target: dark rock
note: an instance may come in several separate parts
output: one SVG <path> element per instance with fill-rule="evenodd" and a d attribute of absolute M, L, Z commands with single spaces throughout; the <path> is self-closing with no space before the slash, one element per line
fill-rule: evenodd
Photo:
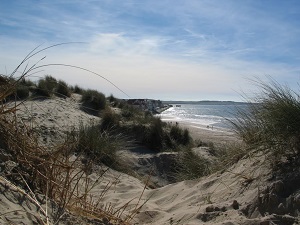
<path fill-rule="evenodd" d="M 211 205 L 206 207 L 206 212 L 213 212 L 215 208 L 213 207 L 215 206 Z"/>
<path fill-rule="evenodd" d="M 227 211 L 227 209 L 224 205 L 222 208 L 221 206 L 221 211 L 223 212 Z"/>
<path fill-rule="evenodd" d="M 212 220 L 221 214 L 219 213 L 221 212 L 211 212 L 209 213 L 202 213 L 198 214 L 196 218 L 202 220 L 200 221 L 206 222 Z"/>
<path fill-rule="evenodd" d="M 221 211 L 221 209 L 220 208 L 216 206 L 214 209 L 214 211 Z"/>
<path fill-rule="evenodd" d="M 232 204 L 233 209 L 237 210 L 238 208 L 239 210 L 239 204 L 235 199 Z"/>

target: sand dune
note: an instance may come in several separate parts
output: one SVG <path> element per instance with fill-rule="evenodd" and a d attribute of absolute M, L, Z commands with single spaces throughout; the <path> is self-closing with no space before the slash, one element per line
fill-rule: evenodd
<path fill-rule="evenodd" d="M 265 156 L 254 155 L 250 158 L 243 159 L 226 170 L 215 173 L 209 176 L 194 180 L 189 180 L 167 185 L 154 189 L 145 186 L 147 176 L 141 180 L 120 172 L 109 169 L 103 176 L 102 173 L 107 167 L 95 166 L 89 176 L 90 182 L 96 181 L 101 177 L 91 192 L 94 199 L 101 198 L 101 205 L 105 208 L 109 207 L 114 211 L 125 209 L 121 216 L 135 215 L 130 224 L 221 224 L 225 225 L 240 224 L 297 224 L 295 216 L 300 207 L 300 199 L 299 188 L 288 193 L 283 191 L 288 189 L 289 185 L 279 179 L 273 178 Z M 45 145 L 50 145 L 60 140 L 66 132 L 73 127 L 78 127 L 80 123 L 87 124 L 93 121 L 99 121 L 98 117 L 89 115 L 80 110 L 78 95 L 70 99 L 54 99 L 39 101 L 29 101 L 21 104 L 18 114 L 22 121 L 42 131 L 40 141 Z M 46 209 L 45 202 L 41 203 L 43 210 L 26 198 L 24 193 L 10 189 L 3 179 L 0 183 L 0 196 L 1 200 L 0 209 L 0 224 L 9 224 L 9 220 L 16 224 L 39 224 L 38 218 Z M 188 124 L 182 124 L 190 129 L 194 138 L 200 137 L 212 141 L 216 140 L 220 143 L 237 140 L 229 133 L 210 131 L 204 127 L 201 129 L 192 127 Z M 146 149 L 136 152 L 123 149 L 123 153 L 129 164 L 137 164 L 140 158 L 148 159 L 151 164 L 156 156 L 158 161 L 167 156 L 152 154 Z M 92 220 L 81 220 L 70 215 L 68 220 L 61 221 L 60 224 L 94 224 Z M 7 164 L 3 152 L 1 155 L 2 165 Z M 108 184 L 112 187 L 103 195 L 103 191 Z M 53 208 L 48 209 L 50 223 Z M 139 209 L 136 213 L 132 214 L 135 209 Z"/>

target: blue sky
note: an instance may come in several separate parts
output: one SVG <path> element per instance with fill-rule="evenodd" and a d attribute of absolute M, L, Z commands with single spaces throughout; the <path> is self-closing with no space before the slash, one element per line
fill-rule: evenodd
<path fill-rule="evenodd" d="M 180 0 L 53 0 L 0 0 L 0 73 L 9 74 L 32 49 L 42 44 L 41 48 L 58 43 L 71 42 L 82 42 L 58 46 L 42 52 L 31 59 L 28 64 L 33 64 L 43 57 L 48 56 L 39 64 L 61 63 L 79 66 L 100 74 L 118 86 L 132 98 L 150 98 L 168 100 L 242 100 L 241 93 L 252 93 L 256 91 L 249 80 L 257 77 L 264 80 L 268 76 L 297 90 L 300 76 L 300 1 L 295 0 Z M 119 98 L 127 97 L 108 82 L 95 75 L 76 69 L 54 66 L 45 68 L 32 76 L 41 77 L 48 74 L 72 84 L 78 84 L 83 87 L 97 89 L 108 95 L 112 93 Z"/>

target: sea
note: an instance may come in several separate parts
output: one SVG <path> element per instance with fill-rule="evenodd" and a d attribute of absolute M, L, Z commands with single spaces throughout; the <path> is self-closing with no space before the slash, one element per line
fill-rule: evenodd
<path fill-rule="evenodd" d="M 159 116 L 164 121 L 170 121 L 183 122 L 191 124 L 196 127 L 199 126 L 203 127 L 203 126 L 211 128 L 216 128 L 230 130 L 231 126 L 228 120 L 235 120 L 237 117 L 237 112 L 240 110 L 244 111 L 247 110 L 248 104 L 245 103 L 229 102 L 224 103 L 220 102 L 210 103 L 212 102 L 204 103 L 195 103 L 191 104 L 187 103 L 174 104 L 168 109 L 162 112 Z"/>

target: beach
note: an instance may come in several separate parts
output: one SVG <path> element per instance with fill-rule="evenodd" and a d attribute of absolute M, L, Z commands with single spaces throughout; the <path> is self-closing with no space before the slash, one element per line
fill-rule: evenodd
<path fill-rule="evenodd" d="M 93 186 L 88 196 L 94 202 L 100 201 L 97 207 L 104 209 L 128 222 L 128 224 L 158 224 L 163 225 L 171 224 L 194 225 L 198 224 L 225 225 L 253 224 L 257 225 L 268 224 L 277 219 L 271 214 L 265 214 L 261 211 L 260 204 L 266 207 L 278 207 L 281 202 L 279 195 L 283 184 L 270 180 L 271 171 L 265 162 L 267 157 L 257 157 L 253 155 L 251 159 L 247 158 L 242 159 L 226 169 L 197 179 L 168 184 L 162 184 L 159 188 L 149 185 L 152 178 L 161 174 L 153 174 L 153 170 L 146 171 L 144 177 L 138 178 L 109 168 L 103 165 L 94 165 L 90 167 L 86 177 L 79 182 L 89 181 Z M 42 130 L 40 141 L 43 145 L 52 145 L 70 129 L 70 125 L 78 126 L 82 123 L 86 124 L 99 119 L 80 111 L 78 94 L 69 99 L 61 99 L 57 98 L 40 101 L 29 101 L 21 104 L 18 113 L 21 120 Z M 9 224 L 10 220 L 17 224 L 41 224 L 39 219 L 44 220 L 48 219 L 51 225 L 55 223 L 55 209 L 45 195 L 27 196 L 21 187 L 16 188 L 12 183 L 2 178 L 0 179 L 1 199 L 0 209 L 2 213 L 0 224 Z M 165 122 L 174 123 L 189 130 L 193 138 L 222 145 L 237 140 L 233 133 L 229 131 L 190 123 L 162 118 Z M 128 166 L 136 166 L 142 169 L 141 165 L 152 167 L 153 163 L 167 162 L 175 153 L 170 152 L 162 153 L 156 153 L 144 148 L 130 151 L 124 147 L 120 151 L 126 154 L 125 161 Z M 60 224 L 103 224 L 110 225 L 109 220 L 97 220 L 86 217 L 79 217 L 67 211 L 65 216 L 60 219 Z M 84 160 L 74 153 L 70 158 L 70 162 L 77 162 L 78 169 L 84 165 Z M 44 200 L 34 203 L 36 197 Z M 84 191 L 84 184 L 77 192 Z M 173 166 L 165 164 L 161 168 Z M 257 199 L 264 199 L 262 203 Z M 273 196 L 271 201 L 268 196 Z M 6 156 L 2 153 L 2 159 Z M 23 202 L 17 201 L 23 198 Z"/>
<path fill-rule="evenodd" d="M 177 119 L 173 117 L 161 115 L 157 115 L 162 119 L 162 121 L 175 125 L 173 124 L 178 124 L 180 127 L 188 129 L 192 138 L 195 140 L 199 140 L 203 142 L 210 143 L 210 142 L 220 146 L 233 143 L 240 142 L 240 140 L 232 130 L 227 129 L 214 126 L 212 126 L 196 123 L 191 122 Z"/>

